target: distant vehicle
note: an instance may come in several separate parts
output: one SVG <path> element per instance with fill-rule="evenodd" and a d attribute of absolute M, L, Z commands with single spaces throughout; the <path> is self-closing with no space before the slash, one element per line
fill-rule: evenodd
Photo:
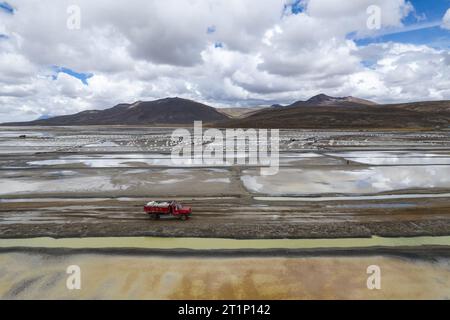
<path fill-rule="evenodd" d="M 159 220 L 161 216 L 171 216 L 175 217 L 184 221 L 188 220 L 192 213 L 192 209 L 189 207 L 184 207 L 176 201 L 153 201 L 144 206 L 144 211 L 149 214 L 152 220 Z"/>

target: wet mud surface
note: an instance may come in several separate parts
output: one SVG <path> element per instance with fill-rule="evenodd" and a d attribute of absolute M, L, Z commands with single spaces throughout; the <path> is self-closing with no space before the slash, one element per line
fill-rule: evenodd
<path fill-rule="evenodd" d="M 450 132 L 402 131 L 361 132 L 286 130 L 280 131 L 280 170 L 275 176 L 260 176 L 260 167 L 242 166 L 195 166 L 187 159 L 184 165 L 175 166 L 170 159 L 170 128 L 114 127 L 74 127 L 75 128 L 2 128 L 0 135 L 0 238 L 144 236 L 232 238 L 240 239 L 327 238 L 385 236 L 389 237 L 450 235 Z M 151 221 L 144 213 L 141 207 L 149 200 L 176 199 L 193 208 L 194 216 L 187 222 L 170 219 Z M 18 139 L 24 133 L 27 139 Z"/>

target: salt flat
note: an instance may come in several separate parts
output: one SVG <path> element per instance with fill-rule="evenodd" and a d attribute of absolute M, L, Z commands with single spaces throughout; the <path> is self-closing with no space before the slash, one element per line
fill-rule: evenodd
<path fill-rule="evenodd" d="M 2 128 L 0 135 L 0 238 L 44 236 L 58 237 L 73 236 L 188 236 L 246 238 L 289 238 L 328 237 L 450 235 L 450 199 L 447 195 L 450 191 L 450 135 L 448 131 L 350 131 L 280 130 L 280 170 L 274 176 L 261 176 L 259 166 L 194 164 L 191 159 L 175 164 L 170 160 L 172 128 L 99 126 L 93 127 L 58 127 Z M 183 199 L 184 204 L 194 206 L 194 218 L 185 224 L 166 219 L 156 223 L 149 221 L 142 211 L 143 204 L 149 199 Z"/>
<path fill-rule="evenodd" d="M 176 165 L 171 161 L 170 128 L 120 127 L 34 127 L 30 128 L 1 128 L 0 137 L 0 298 L 15 299 L 25 298 L 196 299 L 317 299 L 448 298 L 450 243 L 450 132 L 385 131 L 381 132 L 282 130 L 280 134 L 280 171 L 272 176 L 261 176 L 259 166 L 193 164 L 190 158 Z M 193 208 L 195 214 L 188 223 L 165 218 L 152 222 L 142 211 L 147 200 L 178 199 Z M 83 268 L 84 289 L 78 293 L 65 290 L 66 267 L 72 263 Z M 369 291 L 366 286 L 366 268 L 374 263 L 383 269 L 383 291 Z M 200 245 L 199 252 L 178 249 L 194 242 Z M 76 248 L 64 248 L 65 243 L 71 243 L 73 237 Z M 222 250 L 225 242 L 232 241 L 232 247 Z"/>

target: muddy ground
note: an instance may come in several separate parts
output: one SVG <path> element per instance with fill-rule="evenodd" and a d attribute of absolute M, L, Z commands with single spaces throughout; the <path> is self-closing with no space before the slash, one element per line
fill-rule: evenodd
<path fill-rule="evenodd" d="M 388 237 L 450 235 L 450 136 L 448 131 L 424 132 L 404 131 L 362 132 L 284 130 L 280 134 L 281 166 L 279 175 L 266 178 L 259 177 L 259 169 L 236 165 L 231 167 L 175 167 L 170 162 L 168 140 L 172 129 L 108 127 L 81 127 L 75 128 L 2 128 L 0 134 L 0 238 L 130 236 L 197 237 L 234 238 L 330 238 L 383 236 Z M 193 208 L 194 216 L 187 222 L 170 219 L 151 221 L 142 210 L 146 201 L 176 199 Z"/>
<path fill-rule="evenodd" d="M 235 238 L 239 239 L 260 238 L 274 239 L 283 238 L 333 238 L 383 236 L 387 237 L 406 236 L 425 236 L 450 235 L 450 204 L 448 199 L 416 200 L 407 200 L 414 207 L 395 209 L 339 209 L 343 204 L 329 203 L 325 213 L 322 204 L 309 205 L 286 203 L 278 203 L 271 207 L 258 207 L 249 200 L 243 199 L 234 199 L 222 200 L 187 200 L 183 202 L 194 207 L 194 215 L 191 220 L 184 222 L 170 218 L 164 218 L 159 221 L 152 221 L 142 211 L 142 201 L 124 201 L 110 200 L 84 204 L 76 202 L 2 203 L 0 215 L 4 222 L 0 226 L 0 238 L 52 237 L 57 238 L 72 237 L 142 236 Z"/>

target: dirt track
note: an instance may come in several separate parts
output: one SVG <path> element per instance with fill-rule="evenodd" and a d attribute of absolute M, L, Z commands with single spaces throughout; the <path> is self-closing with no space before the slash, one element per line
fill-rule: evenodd
<path fill-rule="evenodd" d="M 78 202 L 22 203 L 3 203 L 0 212 L 0 219 L 11 218 L 11 213 L 22 218 L 24 223 L 0 224 L 0 238 L 51 237 L 143 236 L 194 237 L 237 238 L 328 238 L 386 236 L 417 236 L 450 235 L 450 204 L 448 199 L 408 200 L 413 206 L 409 208 L 371 209 L 341 209 L 342 203 L 327 203 L 327 213 L 323 209 L 323 204 L 308 204 L 276 203 L 276 206 L 264 207 L 248 199 L 183 201 L 194 208 L 194 216 L 190 221 L 184 222 L 168 218 L 160 221 L 151 221 L 142 211 L 142 201 L 104 201 L 89 203 L 83 206 Z"/>

